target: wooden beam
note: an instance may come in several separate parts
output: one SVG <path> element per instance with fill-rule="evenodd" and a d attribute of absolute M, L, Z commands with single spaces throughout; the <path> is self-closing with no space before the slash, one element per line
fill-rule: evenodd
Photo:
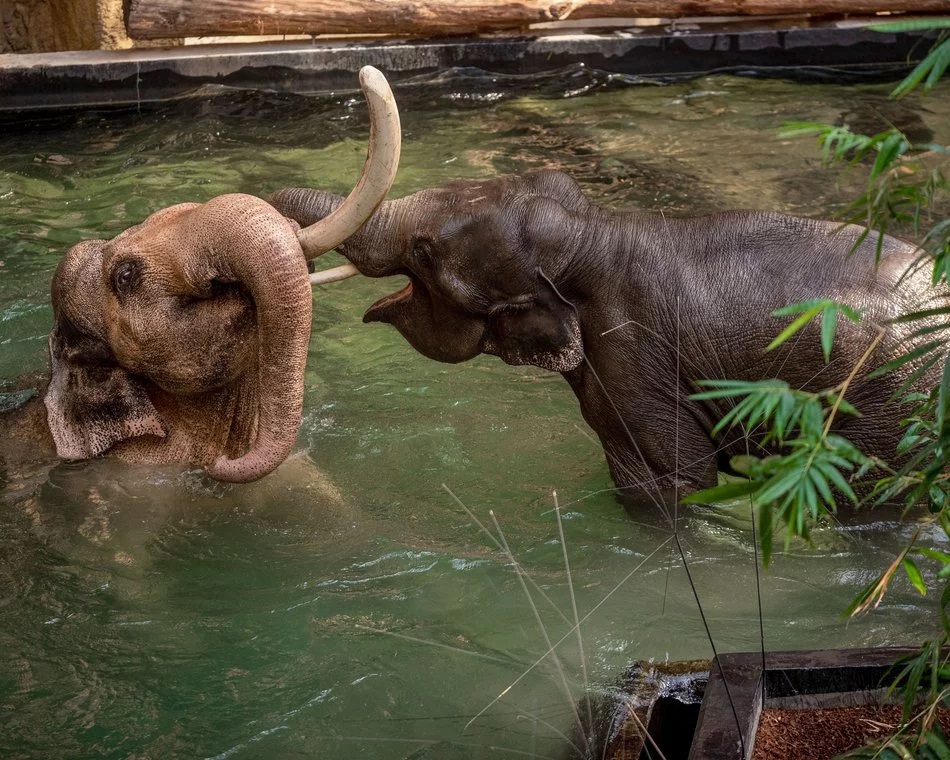
<path fill-rule="evenodd" d="M 283 0 L 131 0 L 128 22 L 129 36 L 139 39 L 227 35 L 330 34 L 451 35 L 524 28 L 533 23 L 598 18 L 727 16 L 746 15 L 836 15 L 884 12 L 948 12 L 950 4 L 947 0 L 558 0 Z"/>

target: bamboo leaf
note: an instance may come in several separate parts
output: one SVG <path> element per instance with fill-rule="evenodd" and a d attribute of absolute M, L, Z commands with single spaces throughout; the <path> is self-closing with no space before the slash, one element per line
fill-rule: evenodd
<path fill-rule="evenodd" d="M 857 498 L 852 488 L 847 482 L 838 470 L 827 462 L 816 461 L 815 465 L 839 491 L 850 499 L 853 503 L 857 503 Z"/>
<path fill-rule="evenodd" d="M 868 606 L 877 589 L 883 581 L 884 573 L 873 580 L 860 590 L 842 614 L 845 617 L 851 617 Z"/>
<path fill-rule="evenodd" d="M 687 496 L 680 501 L 685 504 L 708 504 L 725 501 L 752 494 L 760 485 L 752 481 L 737 481 L 716 486 L 696 492 Z"/>
<path fill-rule="evenodd" d="M 906 140 L 900 132 L 895 130 L 888 133 L 883 133 L 887 135 L 881 142 L 877 156 L 871 170 L 868 182 L 872 182 L 892 165 L 907 149 L 908 145 Z"/>
<path fill-rule="evenodd" d="M 944 40 L 929 52 L 927 56 L 919 63 L 891 93 L 892 97 L 899 98 L 914 90 L 927 78 L 926 90 L 930 89 L 947 67 L 947 60 L 950 55 L 950 40 Z M 934 69 L 939 70 L 936 79 L 931 79 Z"/>
<path fill-rule="evenodd" d="M 881 376 L 921 357 L 928 353 L 944 346 L 944 341 L 940 340 L 935 340 L 927 343 L 912 350 L 893 360 L 886 363 L 869 374 L 867 378 L 872 379 Z"/>
<path fill-rule="evenodd" d="M 946 440 L 950 431 L 950 361 L 945 362 L 939 389 L 936 413 L 937 431 L 941 440 Z"/>
<path fill-rule="evenodd" d="M 764 483 L 761 488 L 755 495 L 755 500 L 761 503 L 770 503 L 775 501 L 786 494 L 795 484 L 797 480 L 801 477 L 801 470 L 794 468 L 783 472 L 781 471 Z"/>
<path fill-rule="evenodd" d="M 816 469 L 812 468 L 809 473 L 809 476 L 812 480 L 820 493 L 823 500 L 829 507 L 833 507 L 835 503 L 834 497 L 826 480 Z"/>
<path fill-rule="evenodd" d="M 950 554 L 931 548 L 920 548 L 916 550 L 918 553 L 940 562 L 945 565 L 950 565 Z"/>
<path fill-rule="evenodd" d="M 814 122 L 786 122 L 777 136 L 781 139 L 827 133 L 832 128 L 825 124 Z"/>
<path fill-rule="evenodd" d="M 803 313 L 786 327 L 766 348 L 766 352 L 773 350 L 781 345 L 800 330 L 818 314 L 822 311 L 822 306 L 818 305 L 811 308 Z"/>
<path fill-rule="evenodd" d="M 915 311 L 899 315 L 894 321 L 900 323 L 915 321 L 935 316 L 945 316 L 950 315 L 950 306 L 941 307 Z"/>
<path fill-rule="evenodd" d="M 950 748 L 941 736 L 935 731 L 927 731 L 925 735 L 926 746 L 934 755 L 939 760 L 950 760 Z"/>
<path fill-rule="evenodd" d="M 829 307 L 825 312 L 822 319 L 821 338 L 821 342 L 825 363 L 829 362 L 838 319 L 838 311 L 837 307 Z"/>
<path fill-rule="evenodd" d="M 916 590 L 922 595 L 926 595 L 927 588 L 922 575 L 916 563 L 909 557 L 905 557 L 902 562 L 902 565 L 908 578 Z"/>

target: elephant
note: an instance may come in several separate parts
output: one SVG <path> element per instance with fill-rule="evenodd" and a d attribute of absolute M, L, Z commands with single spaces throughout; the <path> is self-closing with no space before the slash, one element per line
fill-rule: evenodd
<path fill-rule="evenodd" d="M 86 240 L 70 248 L 54 272 L 51 289 L 54 323 L 49 339 L 51 374 L 43 399 L 46 415 L 38 413 L 39 398 L 16 410 L 6 427 L 23 428 L 20 438 L 39 446 L 52 444 L 58 457 L 72 461 L 108 453 L 131 463 L 201 465 L 210 477 L 224 481 L 249 483 L 278 468 L 292 450 L 302 415 L 305 367 L 311 330 L 312 284 L 353 274 L 350 267 L 311 279 L 307 262 L 351 235 L 386 197 L 394 178 L 400 151 L 399 118 L 391 90 L 381 72 L 366 66 L 359 74 L 371 115 L 370 145 L 361 176 L 346 202 L 333 214 L 301 229 L 260 198 L 244 194 L 226 194 L 202 203 L 183 203 L 159 211 L 110 240 Z"/>
<path fill-rule="evenodd" d="M 363 274 L 371 277 L 408 276 L 408 285 L 371 305 L 362 321 L 389 323 L 422 355 L 443 362 L 462 362 L 484 353 L 513 365 L 531 365 L 562 374 L 578 399 L 583 417 L 599 438 L 620 499 L 629 508 L 649 504 L 664 506 L 715 483 L 736 454 L 763 453 L 760 436 L 735 430 L 714 434 L 714 427 L 729 407 L 727 401 L 694 399 L 700 380 L 781 378 L 796 388 L 814 391 L 842 384 L 858 366 L 847 393 L 861 416 L 837 415 L 834 427 L 870 456 L 891 457 L 896 449 L 907 407 L 888 400 L 911 374 L 911 365 L 874 380 L 867 373 L 904 350 L 912 326 L 892 322 L 899 314 L 947 302 L 918 263 L 918 248 L 893 237 L 862 236 L 863 228 L 763 211 L 726 211 L 704 216 L 671 218 L 661 213 L 611 210 L 592 203 L 568 174 L 550 170 L 521 175 L 455 181 L 383 203 L 370 220 L 336 249 Z M 776 308 L 822 296 L 865 310 L 860 324 L 840 321 L 830 362 L 825 361 L 814 324 L 776 351 L 764 350 L 789 320 L 770 315 Z M 279 212 L 301 224 L 310 224 L 333 212 L 342 199 L 321 190 L 288 187 L 267 197 Z M 867 362 L 860 361 L 880 330 L 883 336 Z M 924 388 L 935 379 L 931 371 L 914 386 Z"/>

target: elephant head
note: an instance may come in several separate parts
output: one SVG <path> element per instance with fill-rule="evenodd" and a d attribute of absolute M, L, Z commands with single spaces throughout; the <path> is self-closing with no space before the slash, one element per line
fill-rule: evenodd
<path fill-rule="evenodd" d="M 410 282 L 401 290 L 376 302 L 365 314 L 364 322 L 381 321 L 395 326 L 413 347 L 427 357 L 446 362 L 462 362 L 481 353 L 495 354 L 511 365 L 529 364 L 561 372 L 576 368 L 584 355 L 578 317 L 553 286 L 569 262 L 563 243 L 581 231 L 580 216 L 592 208 L 572 179 L 555 171 L 481 181 L 460 181 L 384 203 L 364 227 L 336 248 L 363 274 L 371 276 L 406 275 Z M 342 203 L 342 198 L 321 191 L 295 188 L 279 191 L 267 199 L 283 214 L 301 223 L 312 223 L 328 215 Z"/>
<path fill-rule="evenodd" d="M 312 298 L 307 262 L 353 234 L 384 198 L 391 186 L 399 156 L 399 121 L 391 91 L 380 72 L 366 66 L 360 78 L 370 108 L 372 128 L 367 160 L 357 187 L 335 213 L 302 230 L 257 197 L 239 194 L 223 195 L 202 204 L 186 203 L 161 210 L 111 240 L 82 241 L 67 253 L 54 274 L 52 291 L 55 325 L 49 339 L 53 374 L 45 398 L 49 425 L 59 456 L 71 459 L 91 457 L 109 451 L 126 460 L 151 463 L 180 462 L 203 465 L 216 479 L 243 482 L 262 477 L 283 462 L 294 444 L 302 412 L 304 367 L 310 338 Z"/>

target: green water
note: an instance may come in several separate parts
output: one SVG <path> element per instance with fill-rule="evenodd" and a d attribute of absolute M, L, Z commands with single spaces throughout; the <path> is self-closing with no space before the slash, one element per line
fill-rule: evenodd
<path fill-rule="evenodd" d="M 58 466 L 32 474 L 34 487 L 7 486 L 0 503 L 0 757 L 422 758 L 551 757 L 563 752 L 574 717 L 551 657 L 520 678 L 548 649 L 510 561 L 472 521 L 442 484 L 490 527 L 492 510 L 515 557 L 554 606 L 530 588 L 552 643 L 568 632 L 571 604 L 551 492 L 560 500 L 590 680 L 596 688 L 611 684 L 630 659 L 705 658 L 712 652 L 691 589 L 662 519 L 649 513 L 632 520 L 615 502 L 602 455 L 561 377 L 484 358 L 455 367 L 417 357 L 392 328 L 359 322 L 365 307 L 400 283 L 354 279 L 316 291 L 304 416 L 296 457 L 268 479 L 247 487 L 213 485 L 195 473 L 127 467 L 108 460 Z M 549 167 L 570 171 L 599 202 L 680 212 L 751 206 L 824 216 L 837 212 L 861 183 L 860 173 L 843 177 L 822 168 L 813 144 L 774 137 L 784 120 L 844 120 L 870 130 L 892 121 L 927 141 L 950 142 L 950 86 L 923 102 L 888 103 L 886 85 L 796 84 L 716 76 L 667 86 L 629 85 L 582 69 L 556 77 L 511 82 L 457 73 L 398 89 L 406 140 L 395 195 L 451 179 Z M 17 376 L 46 367 L 50 274 L 66 248 L 82 238 L 112 236 L 160 207 L 235 191 L 261 194 L 285 185 L 311 185 L 346 193 L 361 166 L 367 127 L 363 104 L 346 96 L 311 97 L 209 90 L 203 97 L 166 107 L 2 125 L 0 150 L 0 391 L 13 389 Z M 762 577 L 764 636 L 769 649 L 911 643 L 933 631 L 935 604 L 898 581 L 875 614 L 846 623 L 839 615 L 857 589 L 884 568 L 917 526 L 867 518 L 851 526 L 818 530 L 813 546 L 795 545 Z M 751 527 L 744 512 L 692 511 L 681 530 L 682 542 L 718 651 L 760 649 Z M 568 691 L 575 699 L 585 688 L 574 636 L 558 647 Z"/>

